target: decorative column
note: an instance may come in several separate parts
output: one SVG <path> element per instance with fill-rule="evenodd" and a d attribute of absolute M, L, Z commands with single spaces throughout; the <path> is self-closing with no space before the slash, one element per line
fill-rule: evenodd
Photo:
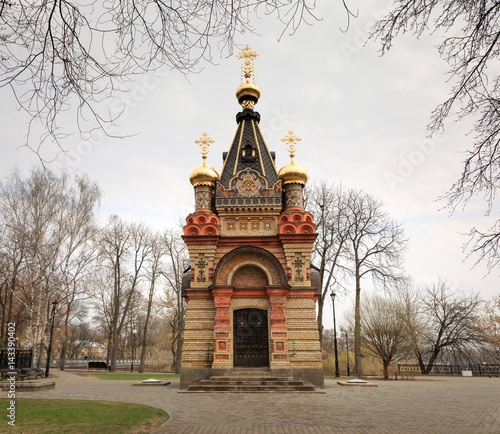
<path fill-rule="evenodd" d="M 194 188 L 195 194 L 195 212 L 205 210 L 212 211 L 212 200 L 214 192 L 213 186 L 209 185 L 198 185 Z"/>
<path fill-rule="evenodd" d="M 271 323 L 271 352 L 270 369 L 280 369 L 289 368 L 288 345 L 288 328 L 286 322 L 285 307 L 288 291 L 284 288 L 273 288 L 267 287 L 266 291 L 268 295 L 271 309 L 271 313 L 270 317 Z"/>
<path fill-rule="evenodd" d="M 284 184 L 285 200 L 285 209 L 294 208 L 304 209 L 303 192 L 304 184 L 294 183 Z"/>
<path fill-rule="evenodd" d="M 230 313 L 229 309 L 233 292 L 233 287 L 221 287 L 212 289 L 212 294 L 214 298 L 214 304 L 216 309 L 214 331 L 214 358 L 212 366 L 212 369 L 229 369 L 232 367 L 231 352 L 231 343 L 230 334 L 231 330 L 230 319 Z"/>

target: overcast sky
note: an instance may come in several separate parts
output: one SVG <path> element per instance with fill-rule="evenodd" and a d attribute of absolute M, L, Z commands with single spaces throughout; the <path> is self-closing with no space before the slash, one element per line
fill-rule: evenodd
<path fill-rule="evenodd" d="M 346 18 L 340 1 L 318 5 L 317 15 L 323 18 L 311 26 L 302 26 L 294 36 L 285 35 L 278 41 L 282 27 L 272 16 L 252 21 L 260 35 L 239 35 L 236 40 L 240 47 L 248 44 L 260 54 L 255 62 L 257 84 L 263 93 L 256 109 L 261 115 L 261 128 L 269 148 L 276 152 L 278 169 L 290 161 L 285 145 L 279 140 L 291 129 L 301 138 L 295 160 L 307 168 L 312 183 L 325 180 L 364 190 L 381 200 L 389 214 L 403 224 L 410 246 L 406 260 L 407 271 L 420 283 L 429 284 L 441 277 L 460 287 L 477 291 L 486 299 L 498 293 L 500 279 L 496 271 L 485 277 L 487 269 L 482 264 L 472 270 L 474 259 L 466 260 L 461 246 L 468 240 L 464 235 L 472 226 L 488 229 L 499 214 L 485 217 L 485 203 L 478 200 L 450 216 L 437 199 L 447 191 L 459 175 L 465 151 L 471 142 L 470 125 L 450 122 L 443 134 L 429 140 L 426 128 L 431 112 L 448 94 L 452 83 L 446 83 L 446 66 L 435 49 L 439 36 L 415 38 L 405 36 L 395 40 L 395 46 L 387 55 L 379 57 L 377 42 L 366 42 L 370 26 L 389 2 L 350 2 L 353 11 L 359 6 L 359 14 L 345 34 Z M 116 113 L 125 109 L 120 126 L 112 129 L 111 133 L 129 138 L 117 139 L 96 135 L 93 140 L 82 141 L 77 133 L 62 143 L 70 152 L 57 158 L 51 168 L 65 167 L 71 172 L 86 172 L 105 191 L 100 212 L 102 220 L 115 213 L 128 220 L 142 220 L 159 229 L 173 224 L 193 210 L 193 190 L 189 182 L 189 173 L 202 162 L 195 141 L 205 130 L 215 141 L 208 156 L 208 163 L 220 172 L 223 152 L 228 150 L 236 129 L 235 115 L 240 110 L 234 93 L 240 82 L 240 61 L 226 53 L 214 58 L 214 65 L 206 64 L 200 73 L 188 77 L 166 70 L 157 77 L 146 75 L 140 77 L 128 93 L 109 101 L 110 110 Z M 25 173 L 39 160 L 30 150 L 18 147 L 23 141 L 27 121 L 7 89 L 0 89 L 2 148 L 0 175 L 4 176 L 16 165 Z M 57 148 L 49 144 L 43 150 L 45 158 L 53 157 Z M 339 297 L 340 310 L 351 302 L 345 297 Z M 332 322 L 327 312 L 326 327 Z"/>

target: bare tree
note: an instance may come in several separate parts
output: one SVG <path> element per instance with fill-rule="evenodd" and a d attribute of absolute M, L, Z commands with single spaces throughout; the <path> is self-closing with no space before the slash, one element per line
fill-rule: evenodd
<path fill-rule="evenodd" d="M 144 319 L 141 341 L 142 345 L 140 361 L 140 373 L 144 372 L 145 361 L 147 345 L 147 337 L 155 290 L 157 286 L 157 282 L 161 275 L 162 271 L 162 259 L 165 253 L 164 247 L 162 244 L 162 240 L 159 234 L 156 234 L 151 237 L 151 254 L 148 259 L 146 267 L 147 279 L 149 288 L 148 292 L 146 308 L 146 313 Z"/>
<path fill-rule="evenodd" d="M 82 352 L 85 352 L 89 358 L 92 354 L 92 346 L 96 343 L 97 335 L 96 330 L 90 327 L 89 323 L 84 322 L 69 323 L 69 329 L 67 345 L 67 350 L 69 358 L 77 358 L 82 357 Z"/>
<path fill-rule="evenodd" d="M 355 281 L 355 320 L 354 324 L 355 344 L 355 371 L 357 376 L 362 376 L 361 345 L 361 282 L 364 277 L 371 275 L 374 284 L 386 289 L 396 285 L 404 278 L 402 271 L 402 262 L 408 239 L 404 238 L 403 229 L 382 210 L 382 204 L 371 196 L 361 191 L 352 190 L 348 201 L 349 237 L 349 242 L 353 260 L 353 273 Z"/>
<path fill-rule="evenodd" d="M 384 379 L 388 380 L 389 376 L 388 368 L 391 364 L 404 359 L 411 353 L 412 349 L 406 331 L 405 325 L 398 311 L 397 303 L 390 299 L 379 295 L 373 295 L 370 297 L 363 297 L 361 322 L 362 342 L 364 347 L 382 362 Z"/>
<path fill-rule="evenodd" d="M 460 291 L 454 290 L 447 281 L 440 280 L 418 293 L 407 289 L 401 300 L 400 314 L 405 323 L 410 340 L 422 374 L 429 374 L 435 362 L 447 351 L 448 358 L 451 353 L 455 361 L 467 358 L 472 351 L 480 345 L 483 339 L 481 335 L 475 327 L 475 323 L 481 303 L 477 294 L 465 295 Z"/>
<path fill-rule="evenodd" d="M 323 310 L 328 291 L 338 280 L 348 272 L 348 262 L 350 258 L 350 251 L 349 238 L 350 224 L 347 214 L 348 210 L 347 201 L 350 193 L 341 185 L 337 186 L 329 185 L 324 181 L 317 185 L 313 185 L 307 189 L 307 207 L 315 217 L 318 236 L 313 247 L 312 260 L 319 270 L 322 286 L 321 295 L 318 299 L 318 327 L 321 344 L 323 333 Z"/>
<path fill-rule="evenodd" d="M 78 177 L 72 182 L 67 173 L 56 174 L 50 170 L 38 168 L 33 169 L 29 177 L 25 179 L 16 170 L 0 184 L 0 192 L 3 199 L 0 208 L 0 218 L 4 226 L 2 247 L 3 269 L 9 276 L 4 276 L 9 287 L 10 312 L 13 303 L 22 306 L 26 313 L 25 346 L 34 348 L 33 361 L 39 366 L 41 362 L 46 337 L 48 333 L 51 304 L 54 299 L 60 299 L 59 312 L 67 307 L 64 291 L 65 274 L 78 255 L 81 248 L 92 236 L 90 228 L 94 209 L 99 200 L 100 194 L 99 188 L 86 177 Z"/>
<path fill-rule="evenodd" d="M 164 305 L 170 306 L 173 311 L 171 325 L 173 333 L 172 340 L 172 350 L 174 358 L 174 368 L 176 373 L 180 372 L 182 357 L 182 346 L 183 342 L 182 335 L 184 327 L 185 315 L 185 302 L 182 296 L 182 279 L 184 270 L 186 270 L 189 264 L 186 246 L 181 237 L 181 232 L 180 228 L 166 230 L 163 235 L 163 243 L 165 250 L 165 269 L 163 274 L 167 281 L 167 285 L 163 301 Z"/>
<path fill-rule="evenodd" d="M 483 311 L 476 321 L 475 327 L 482 335 L 489 346 L 492 354 L 496 361 L 500 361 L 500 295 L 497 295 L 490 300 L 485 306 Z"/>
<path fill-rule="evenodd" d="M 45 127 L 46 133 L 41 140 L 64 138 L 58 117 L 61 112 L 71 109 L 75 111 L 79 128 L 84 134 L 96 127 L 104 128 L 107 122 L 115 121 L 114 115 L 108 115 L 106 104 L 101 105 L 135 75 L 144 71 L 153 72 L 162 66 L 185 73 L 198 70 L 200 60 L 212 61 L 212 46 L 217 46 L 217 51 L 232 53 L 235 33 L 254 32 L 250 20 L 260 12 L 275 15 L 283 24 L 283 31 L 294 32 L 302 22 L 314 17 L 315 0 L 292 0 L 223 1 L 141 2 L 130 0 L 112 0 L 104 2 L 65 0 L 56 1 L 20 0 L 13 2 L 2 0 L 0 4 L 0 87 L 10 87 L 21 109 L 31 117 L 30 129 L 34 120 L 40 120 Z M 41 146 L 37 140 L 33 149 L 38 152 Z"/>
<path fill-rule="evenodd" d="M 400 34 L 411 32 L 418 37 L 427 32 L 431 33 L 437 30 L 444 31 L 442 41 L 438 48 L 440 55 L 450 65 L 449 74 L 454 83 L 448 99 L 438 106 L 432 114 L 429 126 L 431 134 L 441 132 L 444 128 L 445 120 L 453 110 L 458 112 L 458 118 L 471 117 L 474 122 L 474 141 L 468 152 L 459 178 L 444 197 L 453 211 L 460 205 L 466 205 L 471 198 L 477 196 L 484 196 L 488 214 L 492 209 L 500 180 L 500 118 L 499 114 L 500 86 L 500 77 L 496 70 L 488 67 L 498 61 L 500 54 L 498 47 L 500 39 L 500 4 L 496 2 L 472 2 L 465 0 L 450 1 L 442 0 L 410 0 L 396 1 L 387 15 L 376 23 L 372 36 L 380 39 L 382 54 L 390 49 L 394 39 Z M 478 261 L 484 261 L 490 270 L 498 266 L 500 258 L 500 219 L 490 229 L 472 229 L 470 233 L 469 254 L 478 254 Z"/>
<path fill-rule="evenodd" d="M 81 309 L 84 301 L 92 295 L 88 289 L 87 283 L 89 274 L 95 272 L 97 247 L 96 237 L 98 232 L 97 226 L 94 220 L 94 207 L 100 202 L 101 192 L 99 187 L 85 176 L 77 178 L 77 186 L 64 205 L 67 210 L 64 219 L 66 227 L 66 234 L 60 249 L 61 263 L 59 270 L 62 292 L 59 302 L 62 307 L 61 312 L 64 319 L 64 339 L 62 344 L 60 368 L 64 371 L 66 355 L 66 343 L 68 339 L 69 322 L 76 317 L 83 321 L 85 309 Z"/>
<path fill-rule="evenodd" d="M 110 218 L 108 226 L 102 231 L 101 242 L 101 252 L 103 262 L 109 273 L 109 279 L 102 280 L 101 293 L 101 309 L 108 315 L 109 333 L 108 341 L 110 369 L 113 373 L 116 369 L 116 361 L 118 356 L 119 340 L 127 320 L 128 313 L 139 285 L 143 278 L 145 263 L 151 253 L 150 230 L 142 224 L 126 224 L 115 215 Z M 111 288 L 106 285 L 111 280 Z"/>

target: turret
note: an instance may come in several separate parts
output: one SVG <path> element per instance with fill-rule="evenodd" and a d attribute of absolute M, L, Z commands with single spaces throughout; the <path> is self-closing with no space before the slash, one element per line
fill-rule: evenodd
<path fill-rule="evenodd" d="M 207 132 L 204 132 L 201 138 L 194 142 L 201 146 L 201 150 L 203 161 L 202 165 L 193 170 L 190 175 L 190 181 L 194 188 L 195 192 L 195 207 L 196 211 L 201 210 L 212 210 L 212 200 L 214 192 L 214 188 L 219 176 L 215 169 L 207 166 L 206 163 L 207 155 L 209 151 L 208 147 L 215 141 L 207 136 Z"/>
<path fill-rule="evenodd" d="M 304 208 L 303 195 L 303 190 L 308 178 L 308 174 L 305 168 L 294 161 L 294 159 L 296 148 L 295 144 L 302 139 L 293 134 L 293 131 L 289 131 L 288 135 L 281 139 L 282 141 L 289 145 L 287 149 L 290 153 L 291 163 L 281 168 L 278 174 L 278 178 L 282 179 L 285 199 L 285 203 L 284 207 L 286 210 L 290 208 Z"/>

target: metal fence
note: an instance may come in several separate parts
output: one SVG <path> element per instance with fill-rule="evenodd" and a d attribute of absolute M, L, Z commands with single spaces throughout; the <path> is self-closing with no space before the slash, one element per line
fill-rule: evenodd
<path fill-rule="evenodd" d="M 432 369 L 429 375 L 461 375 L 462 371 L 472 371 L 473 375 L 479 376 L 500 375 L 500 364 L 470 363 L 472 364 L 434 364 Z M 419 364 L 398 364 L 398 372 L 401 374 L 411 374 L 420 375 L 421 371 Z"/>
<path fill-rule="evenodd" d="M 105 359 L 95 358 L 90 358 L 88 359 L 66 359 L 65 364 L 66 368 L 87 368 L 89 362 L 105 362 Z M 136 370 L 139 368 L 140 363 L 140 359 L 134 359 L 132 362 L 132 359 L 118 359 L 116 363 L 118 368 L 127 367 L 127 369 L 133 364 Z M 166 360 L 146 360 L 145 363 L 146 367 L 151 366 L 171 366 L 174 360 L 168 359 Z M 55 358 L 51 360 L 51 367 L 59 367 L 61 363 L 60 358 Z"/>
<path fill-rule="evenodd" d="M 13 362 L 15 368 L 19 369 L 23 368 L 27 368 L 31 367 L 32 357 L 32 350 L 16 350 Z M 8 350 L 0 350 L 0 369 L 7 369 L 10 367 L 9 358 L 9 354 L 12 358 L 12 352 L 10 355 Z"/>

